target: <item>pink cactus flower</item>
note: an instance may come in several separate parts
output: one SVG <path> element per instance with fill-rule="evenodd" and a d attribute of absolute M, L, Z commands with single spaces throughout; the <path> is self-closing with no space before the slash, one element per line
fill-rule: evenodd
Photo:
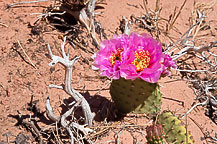
<path fill-rule="evenodd" d="M 170 68 L 173 67 L 171 68 L 177 69 L 177 65 L 176 65 L 175 61 L 173 61 L 171 57 L 168 55 L 164 55 L 163 68 L 162 74 L 165 75 L 170 76 L 171 74 Z"/>
<path fill-rule="evenodd" d="M 103 41 L 100 46 L 100 51 L 96 55 L 95 60 L 93 65 L 101 71 L 101 76 L 106 76 L 112 79 L 118 79 L 121 77 L 128 79 L 135 80 L 133 79 L 139 78 L 151 83 L 156 83 L 160 78 L 161 74 L 170 74 L 169 69 L 171 67 L 175 68 L 176 66 L 175 62 L 171 59 L 169 55 L 165 55 L 162 51 L 162 47 L 160 43 L 152 38 L 150 35 L 146 34 L 139 35 L 138 33 L 133 33 L 129 35 L 129 36 L 125 34 L 113 37 L 113 39 Z"/>

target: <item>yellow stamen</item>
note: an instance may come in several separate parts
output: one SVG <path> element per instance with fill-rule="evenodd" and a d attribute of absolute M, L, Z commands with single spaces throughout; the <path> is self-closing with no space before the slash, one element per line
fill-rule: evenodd
<path fill-rule="evenodd" d="M 115 65 L 116 60 L 121 61 L 121 51 L 122 53 L 123 49 L 118 48 L 120 49 L 115 50 L 110 58 L 110 61 L 113 67 L 114 63 Z"/>
<path fill-rule="evenodd" d="M 150 54 L 149 52 L 144 50 L 139 50 L 141 51 L 136 51 L 135 54 L 135 58 L 133 62 L 131 63 L 134 64 L 136 67 L 136 71 L 139 72 L 143 70 L 143 69 L 148 67 L 149 66 L 150 58 Z"/>

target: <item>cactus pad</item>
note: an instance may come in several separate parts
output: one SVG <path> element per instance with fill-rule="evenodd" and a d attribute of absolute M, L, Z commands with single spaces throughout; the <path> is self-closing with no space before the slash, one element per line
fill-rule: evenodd
<path fill-rule="evenodd" d="M 164 128 L 165 136 L 166 141 L 170 144 L 170 143 L 175 144 L 193 144 L 194 142 L 193 137 L 189 134 L 191 133 L 187 132 L 186 128 L 184 124 L 184 123 L 175 116 L 170 112 L 166 111 L 165 111 L 159 115 L 157 122 L 159 124 Z"/>
<path fill-rule="evenodd" d="M 116 106 L 120 112 L 125 113 L 133 112 L 134 113 L 144 113 L 148 115 L 156 114 L 156 113 L 160 111 L 161 107 L 161 98 L 162 96 L 160 92 L 159 87 L 157 83 L 149 83 L 145 81 L 140 79 L 132 80 L 127 80 L 123 78 L 121 78 L 117 80 L 113 80 L 111 85 L 110 88 L 110 93 L 113 100 Z"/>

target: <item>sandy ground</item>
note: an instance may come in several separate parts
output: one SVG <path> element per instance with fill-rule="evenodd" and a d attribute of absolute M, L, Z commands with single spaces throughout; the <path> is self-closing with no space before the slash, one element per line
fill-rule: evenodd
<path fill-rule="evenodd" d="M 44 127 L 52 123 L 46 118 L 45 113 L 46 94 L 47 90 L 51 99 L 51 103 L 57 115 L 62 113 L 66 109 L 65 102 L 69 103 L 73 100 L 62 90 L 48 89 L 48 84 L 59 84 L 63 83 L 64 77 L 64 67 L 56 64 L 55 68 L 50 68 L 47 64 L 51 61 L 47 55 L 47 43 L 50 44 L 54 54 L 60 55 L 60 47 L 62 40 L 58 38 L 62 33 L 47 26 L 38 27 L 42 32 L 37 33 L 37 29 L 33 29 L 31 26 L 37 19 L 37 15 L 31 15 L 31 13 L 41 13 L 45 7 L 49 6 L 50 2 L 45 2 L 34 4 L 26 4 L 22 7 L 18 6 L 6 10 L 6 5 L 12 3 L 22 1 L 20 0 L 0 0 L 0 76 L 0 141 L 7 143 L 7 136 L 10 142 L 14 141 L 18 134 L 23 133 L 32 138 L 31 133 L 26 131 L 27 130 L 18 123 L 18 111 L 21 113 L 23 118 L 36 117 L 29 109 L 29 104 L 32 97 L 41 115 L 36 120 L 40 126 Z M 111 100 L 108 89 L 102 91 L 98 93 L 96 92 L 108 83 L 108 79 L 100 79 L 97 72 L 91 70 L 91 66 L 92 62 L 90 58 L 92 54 L 84 51 L 78 47 L 74 48 L 68 44 L 65 45 L 70 48 L 70 53 L 72 58 L 77 55 L 81 55 L 81 59 L 76 63 L 73 73 L 73 81 L 72 86 L 81 93 L 85 95 L 89 102 L 92 109 L 97 115 L 96 120 L 93 124 L 98 125 L 104 121 L 98 119 L 103 116 L 100 113 L 104 101 L 111 102 Z M 104 13 L 96 16 L 96 20 L 100 22 L 108 38 L 112 37 L 115 31 L 121 32 L 118 29 L 122 16 L 129 18 L 132 14 L 136 16 L 141 16 L 145 13 L 142 0 L 124 0 L 120 1 L 114 0 L 107 0 L 103 8 L 95 11 Z M 167 78 L 162 78 L 160 82 L 163 95 L 163 101 L 162 110 L 170 110 L 179 113 L 183 113 L 187 111 L 193 103 L 196 96 L 194 92 L 186 81 Z M 204 114 L 205 108 L 199 107 L 188 115 L 187 123 L 196 144 L 206 143 L 204 136 L 205 132 L 217 132 L 217 126 Z M 189 19 L 192 15 L 194 1 L 188 0 L 175 24 L 179 31 L 183 34 L 189 27 Z M 135 143 L 134 137 L 138 137 L 137 143 L 145 143 L 145 136 L 138 133 L 132 130 L 125 130 L 119 135 L 121 143 L 128 144 Z M 161 16 L 167 18 L 173 13 L 175 8 L 179 8 L 184 1 L 176 0 L 171 1 L 161 0 L 160 4 L 162 8 Z M 112 129 L 95 142 L 106 142 L 113 141 L 120 129 Z M 147 125 L 148 121 L 145 117 L 139 117 L 127 116 L 124 120 L 140 125 Z M 154 9 L 155 5 L 154 1 L 148 0 L 148 5 L 150 9 Z M 212 19 L 216 18 L 216 6 L 213 13 L 209 18 Z M 173 77 L 179 77 L 179 72 L 173 72 Z M 135 31 L 146 32 L 141 29 L 132 29 Z M 34 68 L 27 57 L 27 55 L 35 66 Z M 121 124 L 117 121 L 115 127 Z M 209 0 L 202 0 L 208 3 Z M 181 36 L 175 33 L 174 36 Z M 97 53 L 97 48 L 93 50 Z"/>

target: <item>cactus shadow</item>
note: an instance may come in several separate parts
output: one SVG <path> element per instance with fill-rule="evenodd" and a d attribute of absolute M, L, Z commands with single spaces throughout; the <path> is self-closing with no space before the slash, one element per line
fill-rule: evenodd
<path fill-rule="evenodd" d="M 123 118 L 125 115 L 124 114 L 120 114 L 116 108 L 113 102 L 109 99 L 103 96 L 99 95 L 96 95 L 92 96 L 88 91 L 83 93 L 80 92 L 81 95 L 86 99 L 90 106 L 91 111 L 95 113 L 94 121 L 99 122 L 108 121 L 106 122 L 113 121 L 117 121 L 123 119 Z M 63 103 L 65 104 L 60 105 L 61 109 L 60 115 L 64 114 L 71 106 L 68 105 L 74 101 L 75 100 L 71 97 L 70 97 L 66 99 L 64 99 Z M 82 111 L 81 107 L 77 107 L 79 108 L 76 108 L 74 115 L 76 118 L 77 119 L 81 118 L 79 117 L 84 117 L 84 115 Z M 82 122 L 81 120 L 80 122 Z"/>
<path fill-rule="evenodd" d="M 91 96 L 89 92 L 88 91 L 82 94 L 88 102 L 90 105 L 91 111 L 95 113 L 96 114 L 94 120 L 98 122 L 107 121 L 107 122 L 112 121 L 117 121 L 123 119 L 123 118 L 125 115 L 124 114 L 120 114 L 114 104 L 111 100 L 103 96 L 99 95 L 97 95 Z"/>

